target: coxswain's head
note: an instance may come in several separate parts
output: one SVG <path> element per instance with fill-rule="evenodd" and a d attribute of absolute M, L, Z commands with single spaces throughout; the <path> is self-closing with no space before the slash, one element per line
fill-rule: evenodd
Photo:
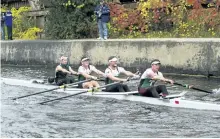
<path fill-rule="evenodd" d="M 64 56 L 63 55 L 60 59 L 60 63 L 64 65 L 66 65 L 68 62 L 68 58 Z"/>
<path fill-rule="evenodd" d="M 158 72 L 160 67 L 161 63 L 158 59 L 154 59 L 153 61 L 152 59 L 151 66 L 151 67 L 154 72 Z"/>
<path fill-rule="evenodd" d="M 90 59 L 86 57 L 83 57 L 81 60 L 81 62 L 82 66 L 87 67 L 89 66 L 89 61 Z"/>
<path fill-rule="evenodd" d="M 111 56 L 110 58 L 109 56 L 108 63 L 109 61 L 109 66 L 116 67 L 117 67 L 117 64 L 118 60 L 115 56 Z"/>

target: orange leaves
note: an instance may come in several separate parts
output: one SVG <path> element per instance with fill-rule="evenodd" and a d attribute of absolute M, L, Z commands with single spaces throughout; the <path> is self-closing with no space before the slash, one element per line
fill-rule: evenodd
<path fill-rule="evenodd" d="M 202 9 L 193 9 L 193 10 L 189 12 L 189 20 L 193 20 L 194 21 L 199 23 L 197 24 L 203 25 L 207 24 L 211 26 L 212 27 L 214 27 L 218 25 L 219 23 L 220 25 L 220 12 L 216 11 L 218 10 L 214 8 L 204 9 L 200 8 Z"/>
<path fill-rule="evenodd" d="M 144 26 L 142 26 L 146 24 L 142 24 L 145 22 L 140 14 L 140 11 L 138 10 L 127 9 L 125 8 L 121 5 L 113 3 L 109 3 L 109 5 L 111 13 L 111 18 L 117 19 L 113 21 L 112 22 L 113 26 L 124 30 L 125 33 L 127 31 L 132 32 L 134 30 L 140 30 L 144 31 Z"/>

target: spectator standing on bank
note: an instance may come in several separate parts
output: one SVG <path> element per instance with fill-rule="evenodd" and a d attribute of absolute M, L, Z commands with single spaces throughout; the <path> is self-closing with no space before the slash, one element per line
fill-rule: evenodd
<path fill-rule="evenodd" d="M 5 15 L 5 24 L 7 28 L 8 38 L 8 40 L 12 40 L 12 14 L 10 10 L 7 10 L 6 14 Z"/>
<path fill-rule="evenodd" d="M 107 24 L 109 22 L 110 18 L 110 10 L 108 6 L 107 5 L 104 0 L 100 0 L 100 4 L 95 8 L 95 13 L 97 17 L 98 26 L 99 32 L 99 38 L 97 39 L 105 39 L 105 41 L 108 37 L 108 33 Z"/>
<path fill-rule="evenodd" d="M 1 12 L 1 40 L 5 40 L 5 13 L 3 12 Z"/>

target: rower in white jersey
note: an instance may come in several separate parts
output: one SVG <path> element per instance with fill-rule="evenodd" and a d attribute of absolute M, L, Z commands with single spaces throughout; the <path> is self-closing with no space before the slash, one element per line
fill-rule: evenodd
<path fill-rule="evenodd" d="M 168 92 L 165 85 L 160 85 L 154 86 L 154 85 L 158 80 L 161 81 L 168 82 L 172 84 L 174 83 L 174 81 L 163 77 L 163 75 L 160 71 L 159 73 L 160 64 L 161 64 L 159 60 L 158 59 L 154 59 L 151 63 L 151 68 L 146 69 L 146 71 L 142 74 L 140 83 L 138 88 L 139 92 L 140 95 L 150 97 L 154 97 L 158 98 L 161 96 L 159 95 L 164 96 L 168 95 Z"/>
<path fill-rule="evenodd" d="M 127 71 L 123 68 L 122 67 L 118 67 L 117 64 L 118 59 L 114 56 L 110 56 L 108 60 L 109 64 L 108 68 L 105 71 L 106 77 L 107 75 L 106 82 L 104 83 L 109 84 L 113 82 L 121 81 L 124 82 L 128 80 L 126 79 L 120 78 L 117 76 L 122 73 L 126 75 L 131 77 L 140 78 L 140 76 L 132 73 L 133 72 Z M 120 83 L 118 84 L 117 84 L 107 87 L 106 90 L 108 92 L 128 92 L 130 91 L 127 85 L 125 84 Z"/>
<path fill-rule="evenodd" d="M 97 81 L 93 81 L 98 79 L 97 78 L 97 77 L 91 75 L 92 72 L 96 72 L 95 73 L 103 76 L 104 78 L 105 76 L 105 74 L 101 71 L 95 68 L 97 67 L 94 66 L 89 64 L 89 61 L 90 59 L 86 57 L 83 57 L 81 60 L 81 64 L 82 64 L 79 68 L 78 70 L 79 76 L 78 80 L 80 81 L 88 79 L 95 79 L 91 81 L 80 84 L 79 85 L 78 87 L 81 88 L 87 88 L 98 87 L 100 86 L 98 82 Z"/>

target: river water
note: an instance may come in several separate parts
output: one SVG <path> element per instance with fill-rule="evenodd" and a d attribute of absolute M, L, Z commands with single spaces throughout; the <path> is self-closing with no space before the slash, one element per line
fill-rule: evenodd
<path fill-rule="evenodd" d="M 146 138 L 157 137 L 190 137 L 206 137 L 210 138 L 215 137 L 220 137 L 220 112 L 212 111 L 208 111 L 174 108 L 152 105 L 140 102 L 126 101 L 122 101 L 110 98 L 101 98 L 86 96 L 77 96 L 45 105 L 37 105 L 35 103 L 54 98 L 65 96 L 65 93 L 50 92 L 25 98 L 19 100 L 13 101 L 9 98 L 45 90 L 19 86 L 8 85 L 1 82 L 1 137 L 32 138 L 36 138 L 40 137 L 47 138 L 57 138 L 98 137 L 109 137 L 113 138 L 140 137 Z M 1 72 L 1 77 L 26 80 L 39 79 L 43 79 L 54 75 L 54 70 L 50 68 L 31 67 L 22 67 L 2 65 Z M 207 90 L 218 89 L 220 88 L 220 79 L 216 78 L 208 79 L 204 78 L 181 76 L 167 76 L 178 82 L 192 84 L 199 88 L 202 88 Z M 220 93 L 209 95 L 201 92 L 190 90 L 190 93 L 186 94 L 186 98 L 191 100 L 212 101 L 220 104 L 220 101 L 214 101 L 220 98 Z M 169 87 L 170 92 L 186 90 L 181 87 Z M 137 83 L 138 82 L 133 81 L 129 85 L 133 91 Z"/>

